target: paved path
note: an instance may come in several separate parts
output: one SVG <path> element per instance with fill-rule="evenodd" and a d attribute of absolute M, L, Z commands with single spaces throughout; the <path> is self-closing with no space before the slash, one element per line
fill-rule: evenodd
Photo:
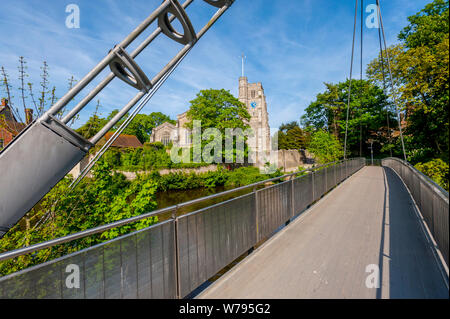
<path fill-rule="evenodd" d="M 435 258 L 421 222 L 406 189 L 401 181 L 393 171 L 379 167 L 365 167 L 343 183 L 285 228 L 198 296 L 200 298 L 381 298 L 449 298 L 447 275 Z M 379 289 L 366 287 L 366 281 L 370 273 L 365 271 L 368 265 L 377 265 L 380 271 L 381 285 Z"/>

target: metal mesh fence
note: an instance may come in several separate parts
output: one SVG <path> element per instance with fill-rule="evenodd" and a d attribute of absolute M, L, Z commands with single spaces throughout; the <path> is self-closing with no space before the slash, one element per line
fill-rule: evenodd
<path fill-rule="evenodd" d="M 382 160 L 382 165 L 393 169 L 402 179 L 410 191 L 414 199 L 444 258 L 447 264 L 449 264 L 449 200 L 448 193 L 423 174 L 418 171 L 408 163 L 402 160 L 395 158 L 390 158 Z"/>
<path fill-rule="evenodd" d="M 317 200 L 326 193 L 326 169 L 321 169 L 315 172 L 314 173 L 314 200 Z"/>
<path fill-rule="evenodd" d="M 256 244 L 255 192 L 247 195 L 180 217 L 177 222 L 180 271 L 180 294 L 183 298 L 223 268 Z"/>
<path fill-rule="evenodd" d="M 313 174 L 308 174 L 297 178 L 293 181 L 294 185 L 294 204 L 295 210 L 294 208 L 295 213 L 299 213 L 308 207 L 313 201 Z"/>
<path fill-rule="evenodd" d="M 260 241 L 271 236 L 274 232 L 351 174 L 364 166 L 364 159 L 355 159 L 331 165 L 259 190 L 255 188 L 253 192 L 185 215 L 173 218 L 145 229 L 22 271 L 0 278 L 0 298 L 111 298 L 183 298 Z"/>
<path fill-rule="evenodd" d="M 176 298 L 174 227 L 173 221 L 167 221 L 149 228 L 64 257 L 2 278 L 0 284 L 1 298 L 25 298 L 29 299 L 58 298 L 70 299 L 75 298 L 97 299 L 102 298 Z"/>
<path fill-rule="evenodd" d="M 258 241 L 259 241 L 267 237 L 291 218 L 291 213 L 292 209 L 291 205 L 292 201 L 291 196 L 292 195 L 291 188 L 291 181 L 288 181 L 257 191 L 258 207 L 257 215 L 258 221 L 258 226 L 257 230 L 258 236 Z"/>

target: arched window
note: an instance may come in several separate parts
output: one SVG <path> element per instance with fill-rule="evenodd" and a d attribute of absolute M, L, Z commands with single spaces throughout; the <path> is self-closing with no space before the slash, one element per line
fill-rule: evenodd
<path fill-rule="evenodd" d="M 164 132 L 162 136 L 162 143 L 166 146 L 168 146 L 170 143 L 171 142 L 170 135 L 168 132 Z"/>
<path fill-rule="evenodd" d="M 192 143 L 191 133 L 187 130 L 186 129 L 185 136 L 185 144 L 188 145 Z"/>

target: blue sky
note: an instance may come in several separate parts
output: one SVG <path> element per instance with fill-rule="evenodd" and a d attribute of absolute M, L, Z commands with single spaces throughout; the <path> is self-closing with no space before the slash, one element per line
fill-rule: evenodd
<path fill-rule="evenodd" d="M 299 119 L 308 105 L 324 88 L 323 82 L 336 82 L 345 80 L 349 74 L 354 8 L 355 0 L 236 0 L 234 4 L 198 43 L 183 62 L 144 109 L 143 113 L 159 111 L 174 117 L 188 109 L 189 103 L 201 89 L 227 89 L 237 97 L 238 79 L 241 73 L 240 55 L 244 52 L 247 57 L 245 70 L 250 82 L 262 82 L 268 102 L 269 123 L 272 128 L 278 127 L 281 123 Z M 118 43 L 153 11 L 162 2 L 158 0 L 99 0 L 95 1 L 83 0 L 1 0 L 0 5 L 0 66 L 6 67 L 15 88 L 19 86 L 17 69 L 19 56 L 24 56 L 27 62 L 29 77 L 27 82 L 33 82 L 37 93 L 40 80 L 41 66 L 44 59 L 50 67 L 50 84 L 57 86 L 57 96 L 61 97 L 66 91 L 70 76 L 80 79 L 98 63 L 114 45 Z M 407 23 L 407 17 L 422 9 L 430 0 L 386 0 L 381 1 L 388 45 L 396 43 L 398 33 Z M 140 66 L 151 78 L 181 49 L 180 45 L 162 35 L 136 59 Z M 135 90 L 116 79 L 98 97 L 101 105 L 100 112 L 104 117 L 113 109 L 120 108 L 134 96 Z M 196 0 L 187 10 L 197 32 L 208 20 L 216 9 L 202 1 Z M 378 30 L 365 28 L 365 35 L 363 62 L 364 66 L 378 54 Z M 81 26 L 78 30 L 65 28 L 66 6 L 71 3 L 79 5 Z M 93 101 L 80 115 L 80 123 L 85 121 L 92 113 L 97 101 Z M 129 53 L 155 28 L 155 24 L 127 49 Z M 359 77 L 359 47 L 355 57 L 354 75 Z M 365 0 L 365 6 L 371 4 L 376 0 Z M 17 102 L 20 94 L 16 90 L 15 94 Z"/>

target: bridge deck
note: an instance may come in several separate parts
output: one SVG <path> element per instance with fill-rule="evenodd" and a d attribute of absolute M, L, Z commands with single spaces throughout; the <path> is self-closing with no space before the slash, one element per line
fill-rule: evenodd
<path fill-rule="evenodd" d="M 378 167 L 365 167 L 342 184 L 285 228 L 198 296 L 200 298 L 410 298 L 449 298 L 448 281 L 445 272 L 438 262 L 408 192 L 396 174 L 389 169 Z M 381 289 L 366 288 L 366 267 L 371 264 L 379 265 L 381 284 Z"/>

